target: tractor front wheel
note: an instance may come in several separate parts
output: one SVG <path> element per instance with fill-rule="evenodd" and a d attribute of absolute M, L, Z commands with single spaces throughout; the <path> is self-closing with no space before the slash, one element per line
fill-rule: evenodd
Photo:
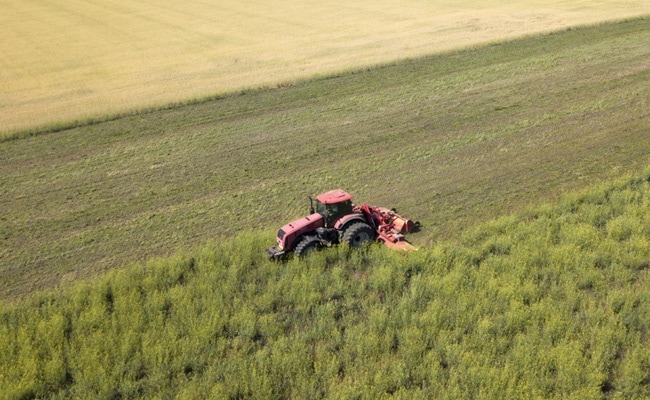
<path fill-rule="evenodd" d="M 351 225 L 345 230 L 343 237 L 343 241 L 347 243 L 352 247 L 359 247 L 365 242 L 369 241 L 375 238 L 375 233 L 373 229 L 367 224 L 362 222 L 358 222 Z"/>
<path fill-rule="evenodd" d="M 320 249 L 322 245 L 319 239 L 314 237 L 304 237 L 296 246 L 294 252 L 295 256 L 300 258 L 305 256 L 313 251 Z"/>

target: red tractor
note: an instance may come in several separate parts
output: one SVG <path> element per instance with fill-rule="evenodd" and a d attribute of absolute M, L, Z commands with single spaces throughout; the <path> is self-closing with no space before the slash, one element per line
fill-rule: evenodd
<path fill-rule="evenodd" d="M 344 190 L 336 189 L 317 196 L 314 201 L 310 196 L 310 215 L 289 223 L 280 228 L 277 235 L 277 245 L 268 248 L 266 252 L 270 258 L 277 259 L 293 251 L 296 256 L 301 257 L 313 250 L 342 243 L 347 243 L 352 247 L 357 247 L 366 242 L 377 239 L 393 249 L 411 250 L 415 248 L 405 238 L 404 234 L 418 230 L 419 224 L 401 216 L 393 209 L 388 209 L 381 207 L 375 207 L 364 204 L 358 207 L 352 203 L 352 196 Z"/>

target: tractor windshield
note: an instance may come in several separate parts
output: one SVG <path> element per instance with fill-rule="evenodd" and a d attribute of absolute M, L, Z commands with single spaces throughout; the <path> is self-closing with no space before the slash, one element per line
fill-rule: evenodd
<path fill-rule="evenodd" d="M 348 214 L 352 212 L 352 204 L 350 200 L 331 204 L 325 204 L 319 201 L 316 201 L 316 212 L 320 214 L 324 218 L 325 222 L 325 227 L 329 228 L 334 226 L 335 222 L 344 215 Z"/>
<path fill-rule="evenodd" d="M 316 212 L 325 217 L 327 216 L 327 206 L 321 202 L 320 201 L 316 201 Z"/>

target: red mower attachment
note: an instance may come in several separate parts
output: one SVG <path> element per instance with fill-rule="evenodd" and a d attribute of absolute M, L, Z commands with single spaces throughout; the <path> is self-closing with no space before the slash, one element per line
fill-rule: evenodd
<path fill-rule="evenodd" d="M 340 189 L 336 189 L 317 196 L 314 201 L 310 196 L 310 215 L 288 223 L 279 229 L 276 239 L 277 245 L 270 247 L 266 250 L 268 256 L 273 259 L 280 258 L 292 251 L 296 256 L 301 257 L 314 250 L 342 243 L 347 243 L 352 247 L 357 247 L 370 240 L 377 240 L 382 242 L 390 248 L 407 251 L 416 249 L 406 239 L 404 234 L 414 232 L 419 229 L 419 224 L 398 214 L 395 209 L 390 209 L 370 206 L 366 204 L 359 206 L 354 205 L 350 194 Z"/>
<path fill-rule="evenodd" d="M 371 223 L 377 234 L 377 240 L 381 241 L 387 246 L 393 249 L 409 251 L 416 248 L 406 240 L 405 233 L 411 233 L 419 229 L 419 223 L 413 221 L 398 214 L 395 209 L 389 209 L 382 207 L 373 207 L 363 204 L 360 208 L 361 211 Z"/>

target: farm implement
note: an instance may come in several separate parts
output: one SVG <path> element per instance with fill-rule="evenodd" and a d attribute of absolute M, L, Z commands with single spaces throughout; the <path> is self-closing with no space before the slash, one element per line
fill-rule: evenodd
<path fill-rule="evenodd" d="M 268 256 L 272 259 L 281 258 L 292 251 L 296 257 L 301 257 L 312 251 L 342 243 L 346 243 L 352 247 L 358 247 L 367 242 L 375 240 L 383 243 L 390 248 L 407 251 L 415 249 L 405 238 L 405 233 L 410 233 L 418 230 L 420 224 L 398 214 L 395 209 L 390 209 L 363 204 L 359 206 L 352 203 L 352 196 L 344 190 L 337 189 L 319 195 L 314 199 L 310 197 L 310 215 L 286 224 L 279 229 L 276 237 L 277 245 L 270 247 L 266 250 Z"/>

